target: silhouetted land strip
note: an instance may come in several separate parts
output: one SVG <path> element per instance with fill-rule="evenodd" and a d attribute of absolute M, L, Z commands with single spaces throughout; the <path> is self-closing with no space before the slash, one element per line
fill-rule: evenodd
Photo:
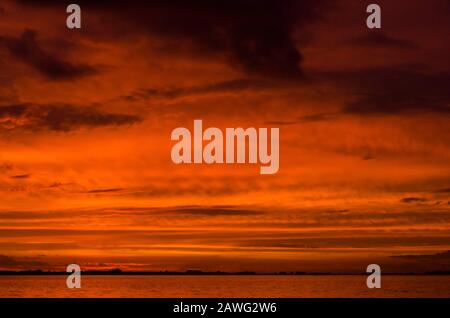
<path fill-rule="evenodd" d="M 183 272 L 165 271 L 123 271 L 119 269 L 107 270 L 109 271 L 97 270 L 89 270 L 80 272 L 83 275 L 111 275 L 120 276 L 133 275 L 152 276 L 177 275 L 181 276 L 206 275 L 224 276 L 231 275 L 305 275 L 309 276 L 320 275 L 369 275 L 366 273 L 341 273 L 307 272 L 283 272 L 259 273 L 250 271 L 234 272 L 226 272 L 220 271 L 210 272 L 206 272 L 198 270 L 188 270 Z M 56 271 L 32 270 L 25 270 L 21 271 L 0 271 L 0 276 L 24 276 L 67 275 L 71 273 Z M 439 270 L 437 271 L 432 271 L 421 273 L 383 273 L 383 275 L 450 275 L 450 270 Z"/>

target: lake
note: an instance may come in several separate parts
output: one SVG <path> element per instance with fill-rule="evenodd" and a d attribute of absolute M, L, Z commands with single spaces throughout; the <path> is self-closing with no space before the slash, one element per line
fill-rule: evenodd
<path fill-rule="evenodd" d="M 301 276 L 285 276 L 281 275 L 253 276 L 137 276 L 130 275 L 123 276 L 86 276 L 81 277 L 81 289 L 67 289 L 66 284 L 66 276 L 0 276 L 0 298 L 17 297 L 106 297 L 180 298 L 228 298 L 232 297 L 253 298 L 352 297 L 450 297 L 450 276 L 382 276 L 382 284 L 381 289 L 367 289 L 366 284 L 366 276 L 333 275 Z"/>

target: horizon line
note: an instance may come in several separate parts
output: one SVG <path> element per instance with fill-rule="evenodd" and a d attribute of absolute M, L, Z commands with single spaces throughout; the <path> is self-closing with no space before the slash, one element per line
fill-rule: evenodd
<path fill-rule="evenodd" d="M 93 276 L 96 275 L 127 276 L 138 275 L 147 276 L 170 275 L 186 275 L 184 276 L 213 275 L 217 276 L 224 275 L 240 275 L 244 276 L 265 275 L 277 275 L 281 276 L 285 275 L 296 276 L 341 275 L 357 275 L 366 276 L 371 273 L 362 272 L 356 273 L 319 272 L 286 271 L 272 272 L 265 272 L 243 271 L 234 272 L 218 271 L 187 270 L 185 271 L 124 271 L 120 269 L 113 269 L 109 270 L 82 270 L 80 274 Z M 27 270 L 0 270 L 0 276 L 12 276 L 16 275 L 29 276 L 37 276 L 66 275 L 73 274 L 73 272 L 44 270 L 40 269 L 31 269 Z M 417 272 L 393 272 L 383 273 L 383 275 L 450 275 L 450 270 L 433 270 L 435 271 Z"/>

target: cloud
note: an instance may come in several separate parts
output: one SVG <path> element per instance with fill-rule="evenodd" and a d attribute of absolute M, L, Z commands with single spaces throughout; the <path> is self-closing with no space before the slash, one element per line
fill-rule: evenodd
<path fill-rule="evenodd" d="M 448 88 L 450 84 L 450 73 L 441 73 L 429 74 L 412 71 L 403 71 L 392 69 L 385 69 L 368 73 L 365 75 L 366 79 L 361 82 L 362 84 L 359 88 L 359 98 L 355 101 L 348 104 L 344 110 L 348 113 L 362 114 L 377 113 L 391 114 L 402 113 L 431 112 L 450 113 L 450 92 Z M 366 86 L 362 86 L 365 82 Z"/>
<path fill-rule="evenodd" d="M 13 266 L 19 264 L 14 259 L 8 256 L 4 255 L 0 255 L 0 266 Z"/>
<path fill-rule="evenodd" d="M 184 214 L 188 215 L 201 216 L 243 216 L 260 215 L 265 212 L 252 210 L 218 207 L 203 207 L 197 206 L 199 207 L 184 207 L 173 209 L 166 210 L 169 213 Z"/>
<path fill-rule="evenodd" d="M 10 176 L 10 178 L 15 179 L 27 179 L 31 177 L 31 175 L 29 174 L 22 174 L 20 175 L 16 175 Z"/>
<path fill-rule="evenodd" d="M 318 81 L 330 83 L 348 92 L 348 96 L 353 99 L 348 101 L 340 113 L 358 115 L 378 115 L 401 114 L 407 115 L 421 113 L 433 112 L 445 114 L 450 114 L 450 80 L 450 72 L 428 72 L 421 70 L 416 66 L 390 66 L 349 71 L 324 72 L 314 75 Z"/>
<path fill-rule="evenodd" d="M 328 113 L 320 113 L 302 116 L 297 118 L 297 119 L 290 121 L 273 121 L 267 122 L 267 124 L 274 125 L 292 125 L 305 123 L 323 121 L 333 120 L 339 117 L 339 113 L 334 112 L 330 113 L 326 112 Z"/>
<path fill-rule="evenodd" d="M 124 190 L 123 188 L 110 188 L 106 189 L 95 189 L 87 191 L 87 193 L 105 193 L 118 192 Z"/>
<path fill-rule="evenodd" d="M 233 93 L 239 93 L 250 90 L 265 90 L 279 87 L 280 84 L 267 80 L 248 78 L 242 78 L 238 79 L 230 80 L 210 84 L 193 86 L 188 87 L 168 88 L 165 89 L 153 88 L 142 89 L 124 97 L 125 99 L 131 101 L 150 98 L 155 98 L 174 99 L 182 97 L 197 95 L 199 95 Z"/>
<path fill-rule="evenodd" d="M 172 43 L 180 44 L 180 48 L 188 46 L 195 55 L 205 55 L 221 57 L 231 65 L 248 73 L 272 77 L 293 78 L 301 76 L 300 64 L 303 59 L 292 36 L 298 28 L 302 28 L 318 19 L 320 9 L 326 1 L 288 0 L 284 1 L 272 0 L 261 1 L 253 0 L 231 1 L 214 1 L 202 0 L 191 3 L 181 0 L 169 1 L 140 1 L 130 6 L 124 0 L 108 1 L 81 1 L 77 3 L 84 9 L 102 16 L 102 26 L 95 32 L 91 32 L 91 36 L 99 36 L 109 37 L 113 34 L 134 34 L 155 35 Z M 48 0 L 38 4 L 44 5 L 60 6 L 60 1 Z M 36 6 L 36 1 L 20 0 L 21 3 Z M 108 35 L 104 30 L 107 24 Z"/>
<path fill-rule="evenodd" d="M 408 259 L 419 260 L 431 260 L 429 259 L 438 260 L 450 260 L 450 251 L 446 251 L 444 252 L 433 254 L 429 254 L 409 255 L 397 255 L 391 257 Z"/>
<path fill-rule="evenodd" d="M 35 131 L 44 129 L 54 131 L 69 131 L 84 127 L 91 128 L 114 125 L 112 126 L 129 125 L 139 122 L 140 118 L 132 115 L 104 112 L 92 107 L 83 107 L 79 106 L 58 104 L 54 105 L 28 104 L 23 103 L 21 104 L 15 104 L 4 106 L 0 106 L 0 131 L 10 131 L 18 129 L 29 130 Z"/>
<path fill-rule="evenodd" d="M 242 240 L 239 244 L 249 247 L 267 247 L 287 249 L 321 248 L 369 248 L 375 246 L 379 248 L 388 248 L 393 246 L 391 245 L 412 246 L 416 246 L 421 244 L 425 245 L 425 244 L 445 246 L 445 238 L 429 236 L 424 237 L 419 243 L 416 236 L 407 236 L 401 237 L 393 235 L 379 236 L 374 235 L 372 236 L 368 235 L 363 237 L 355 236 L 346 237 L 342 236 L 330 237 L 304 237 L 300 234 L 297 234 L 297 237 L 285 238 L 280 235 L 277 237 L 271 237 Z"/>
<path fill-rule="evenodd" d="M 402 198 L 400 201 L 404 203 L 409 203 L 420 202 L 424 202 L 429 201 L 425 198 L 413 197 L 404 197 L 406 198 Z"/>
<path fill-rule="evenodd" d="M 11 267 L 17 267 L 38 266 L 43 266 L 48 265 L 45 263 L 40 261 L 32 260 L 26 257 L 24 258 L 19 258 L 21 259 L 11 257 L 6 255 L 1 255 L 0 253 L 0 268 Z"/>
<path fill-rule="evenodd" d="M 71 63 L 49 53 L 45 51 L 37 41 L 37 32 L 32 30 L 26 29 L 19 38 L 4 36 L 0 36 L 0 46 L 5 46 L 12 56 L 18 60 L 32 67 L 50 80 L 70 80 L 94 74 L 97 72 L 95 68 L 89 65 L 83 64 L 77 64 Z"/>
<path fill-rule="evenodd" d="M 0 231 L 0 235 L 11 236 L 20 235 L 16 227 L 20 226 L 33 228 L 38 220 L 41 228 L 66 229 L 67 220 L 76 215 L 85 220 L 84 225 L 100 229 L 96 224 L 96 220 L 101 219 L 108 224 L 115 224 L 119 222 L 121 226 L 129 226 L 129 231 L 136 231 L 135 225 L 162 225 L 169 221 L 175 227 L 188 225 L 195 226 L 198 222 L 202 223 L 206 217 L 218 217 L 213 220 L 217 226 L 230 229 L 243 230 L 241 220 L 245 220 L 245 229 L 279 229 L 282 233 L 287 232 L 281 229 L 324 230 L 329 236 L 340 235 L 344 231 L 355 233 L 361 231 L 368 232 L 372 229 L 375 235 L 378 229 L 383 228 L 388 231 L 393 227 L 407 229 L 407 232 L 397 232 L 401 236 L 412 230 L 411 226 L 430 230 L 424 230 L 426 235 L 441 233 L 441 241 L 448 241 L 447 229 L 442 227 L 450 221 L 450 214 L 447 208 L 425 205 L 409 205 L 403 207 L 403 211 L 356 211 L 345 209 L 335 211 L 316 209 L 299 209 L 289 210 L 239 206 L 184 206 L 159 208 L 155 207 L 123 207 L 99 209 L 90 208 L 82 209 L 27 211 L 20 211 L 12 210 L 0 211 L 0 221 L 6 230 L 8 226 L 12 229 L 8 232 Z M 407 209 L 414 206 L 414 210 Z"/>
<path fill-rule="evenodd" d="M 450 193 L 450 188 L 442 188 L 437 190 L 436 189 L 435 193 Z"/>
<path fill-rule="evenodd" d="M 350 44 L 353 44 L 370 47 L 390 48 L 405 49 L 417 49 L 418 45 L 411 41 L 403 39 L 392 37 L 380 31 L 373 31 L 371 32 L 367 32 L 363 35 L 359 37 L 355 38 L 350 41 Z"/>

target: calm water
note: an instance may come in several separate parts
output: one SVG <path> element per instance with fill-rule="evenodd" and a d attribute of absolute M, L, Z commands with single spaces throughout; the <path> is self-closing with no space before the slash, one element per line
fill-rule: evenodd
<path fill-rule="evenodd" d="M 258 297 L 262 298 L 279 297 L 450 297 L 450 276 L 382 276 L 382 288 L 377 290 L 366 288 L 366 276 L 86 276 L 82 277 L 81 289 L 67 289 L 65 276 L 0 276 L 0 297 L 148 297 L 166 297 L 170 298 L 187 297 Z"/>

